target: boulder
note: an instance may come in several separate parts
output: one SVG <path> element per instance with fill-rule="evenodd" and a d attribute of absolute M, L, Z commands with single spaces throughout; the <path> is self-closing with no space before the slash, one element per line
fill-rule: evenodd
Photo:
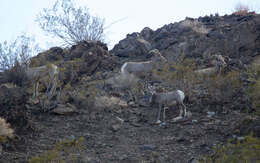
<path fill-rule="evenodd" d="M 141 36 L 137 33 L 127 34 L 127 38 L 121 41 L 113 48 L 111 52 L 116 56 L 121 57 L 133 58 L 143 56 L 149 52 L 152 48 L 151 44 Z M 147 31 L 145 35 L 145 32 L 143 31 L 144 38 L 145 36 L 146 38 L 148 34 L 149 35 Z"/>
<path fill-rule="evenodd" d="M 77 113 L 78 112 L 76 107 L 73 105 L 69 103 L 65 104 L 58 104 L 57 107 L 52 110 L 52 114 L 53 113 L 60 115 L 69 115 L 75 113 Z"/>

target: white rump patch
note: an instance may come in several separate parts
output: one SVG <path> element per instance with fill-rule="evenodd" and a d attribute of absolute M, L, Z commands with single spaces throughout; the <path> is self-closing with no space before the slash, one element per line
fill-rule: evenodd
<path fill-rule="evenodd" d="M 180 91 L 182 90 L 177 90 L 177 91 L 180 96 L 183 101 L 185 97 L 184 92 Z"/>
<path fill-rule="evenodd" d="M 127 64 L 127 61 L 126 64 L 125 62 L 121 68 L 121 72 L 124 73 L 125 72 L 125 68 Z"/>

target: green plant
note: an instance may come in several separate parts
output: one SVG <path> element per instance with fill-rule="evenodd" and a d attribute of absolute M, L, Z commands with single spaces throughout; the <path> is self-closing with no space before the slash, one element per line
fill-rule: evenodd
<path fill-rule="evenodd" d="M 219 102 L 229 101 L 239 90 L 242 86 L 242 82 L 240 80 L 240 73 L 236 71 L 231 71 L 225 74 L 221 73 L 204 77 L 203 79 L 203 83 L 206 88 L 210 98 L 214 100 L 215 101 L 221 101 Z"/>
<path fill-rule="evenodd" d="M 179 89 L 183 91 L 188 96 L 192 96 L 194 95 L 193 91 L 197 83 L 198 85 L 199 81 L 199 77 L 198 79 L 197 76 L 194 72 L 195 67 L 195 61 L 192 59 L 180 59 L 179 62 L 175 63 L 166 64 L 161 70 L 154 70 L 154 74 L 164 81 L 166 81 L 167 84 L 174 89 Z"/>
<path fill-rule="evenodd" d="M 248 135 L 250 136 L 246 136 L 244 140 L 238 141 L 237 140 L 234 144 L 230 139 L 227 144 L 223 146 L 221 145 L 217 145 L 214 149 L 214 154 L 203 157 L 200 160 L 201 163 L 245 163 L 254 162 L 259 163 L 260 161 L 260 139 L 258 138 L 252 137 L 252 135 Z"/>
<path fill-rule="evenodd" d="M 79 156 L 82 156 L 83 153 L 86 149 L 85 143 L 85 139 L 82 137 L 81 137 L 77 140 L 74 139 L 70 140 L 64 140 L 60 142 L 56 143 L 54 149 L 48 151 L 37 156 L 32 157 L 29 161 L 29 163 L 60 163 L 71 162 L 69 163 L 77 162 L 80 160 Z"/>
<path fill-rule="evenodd" d="M 252 103 L 252 106 L 255 111 L 256 114 L 259 115 L 260 115 L 260 83 L 260 65 L 259 65 L 256 64 L 251 66 L 247 73 L 249 78 L 249 82 L 250 80 L 251 82 L 246 92 L 250 98 Z"/>

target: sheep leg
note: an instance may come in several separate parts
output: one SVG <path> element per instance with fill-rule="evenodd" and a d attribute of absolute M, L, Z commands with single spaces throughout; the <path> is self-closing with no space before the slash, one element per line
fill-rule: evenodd
<path fill-rule="evenodd" d="M 33 99 L 37 97 L 38 96 L 38 92 L 39 82 L 35 82 L 34 84 L 34 88 Z"/>
<path fill-rule="evenodd" d="M 136 96 L 133 92 L 132 94 L 132 90 L 129 90 L 128 93 L 130 96 L 130 97 L 133 102 L 136 102 Z"/>
<path fill-rule="evenodd" d="M 181 103 L 183 107 L 184 114 L 183 117 L 186 117 L 187 116 L 186 107 L 182 101 Z"/>
<path fill-rule="evenodd" d="M 166 115 L 166 111 L 167 107 L 164 107 L 163 116 L 163 121 L 162 125 L 166 125 L 165 119 Z"/>
<path fill-rule="evenodd" d="M 172 119 L 174 120 L 171 121 L 175 122 L 182 119 L 183 118 L 182 113 L 183 115 L 183 111 L 184 110 L 180 109 L 180 113 L 179 116 L 178 116 Z M 180 107 L 180 106 L 178 102 L 177 104 L 178 110 Z"/>
<path fill-rule="evenodd" d="M 157 117 L 157 122 L 156 120 L 155 124 L 160 124 L 161 123 L 160 119 L 160 115 L 162 106 L 160 103 L 159 106 Z"/>
<path fill-rule="evenodd" d="M 32 98 L 34 99 L 36 96 L 36 83 L 34 83 L 33 86 L 33 94 Z"/>
<path fill-rule="evenodd" d="M 179 110 L 180 110 L 179 118 L 180 117 L 184 116 L 183 115 L 183 108 L 180 109 L 180 107 L 179 102 L 177 105 Z"/>

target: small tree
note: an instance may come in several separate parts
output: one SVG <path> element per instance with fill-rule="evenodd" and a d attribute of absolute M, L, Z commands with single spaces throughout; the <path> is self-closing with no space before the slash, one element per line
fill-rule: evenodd
<path fill-rule="evenodd" d="M 22 35 L 17 37 L 15 41 L 8 43 L 5 41 L 4 43 L 0 43 L 0 67 L 1 75 L 3 75 L 0 81 L 0 83 L 11 82 L 17 85 L 21 86 L 26 83 L 26 77 L 25 72 L 26 68 L 29 64 L 30 60 L 30 57 L 34 55 L 40 50 L 37 44 L 34 43 L 34 39 L 31 37 L 27 36 L 24 34 Z"/>
<path fill-rule="evenodd" d="M 235 10 L 234 14 L 239 15 L 247 15 L 249 12 L 249 7 L 247 5 L 240 3 L 239 3 L 235 6 Z"/>
<path fill-rule="evenodd" d="M 84 40 L 103 41 L 104 37 L 104 19 L 94 16 L 90 15 L 88 8 L 84 7 L 76 7 L 72 0 L 57 0 L 54 5 L 51 9 L 45 9 L 38 15 L 36 20 L 39 24 L 42 29 L 47 33 L 59 38 L 64 41 L 65 45 L 71 45 L 79 42 Z"/>
<path fill-rule="evenodd" d="M 0 71 L 10 70 L 12 68 L 16 65 L 17 65 L 17 61 L 20 65 L 24 65 L 24 66 L 29 64 L 30 57 L 39 51 L 39 48 L 37 44 L 34 44 L 34 39 L 31 37 L 25 35 L 27 34 L 22 34 L 22 35 L 17 37 L 15 41 L 9 43 L 6 41 L 2 43 L 0 43 Z"/>

